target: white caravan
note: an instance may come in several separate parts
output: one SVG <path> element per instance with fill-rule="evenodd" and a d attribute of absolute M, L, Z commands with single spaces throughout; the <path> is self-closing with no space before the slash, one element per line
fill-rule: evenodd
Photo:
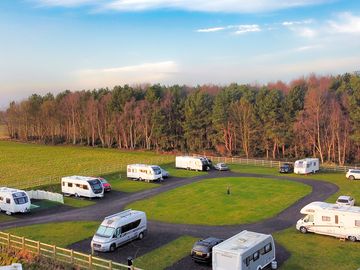
<path fill-rule="evenodd" d="M 159 180 L 163 180 L 163 177 L 162 172 L 160 167 L 156 165 L 136 164 L 129 164 L 131 165 L 127 165 L 127 177 L 133 179 L 139 180 L 141 181 L 143 180 L 147 182 Z"/>
<path fill-rule="evenodd" d="M 275 247 L 273 237 L 270 235 L 253 232 L 244 230 L 240 233 L 232 237 L 213 247 L 212 256 L 212 270 L 258 270 L 263 268 L 272 263 L 275 259 Z"/>
<path fill-rule="evenodd" d="M 105 252 L 108 251 L 113 251 L 119 246 L 134 239 L 142 239 L 147 231 L 147 221 L 145 212 L 129 209 L 107 217 L 106 217 L 99 227 L 93 238 L 91 242 L 91 246 L 92 250 Z"/>
<path fill-rule="evenodd" d="M 182 156 L 177 156 L 176 158 L 175 167 L 178 168 L 190 170 L 203 171 L 208 170 L 211 168 L 207 159 L 202 157 Z"/>
<path fill-rule="evenodd" d="M 102 184 L 98 178 L 81 176 L 69 176 L 67 177 L 62 177 L 61 181 L 62 191 L 65 195 L 73 195 L 76 197 L 81 197 L 79 196 L 91 198 L 100 197 L 100 198 L 104 196 L 104 189 L 102 185 Z"/>
<path fill-rule="evenodd" d="M 294 173 L 299 174 L 303 174 L 314 173 L 319 171 L 319 159 L 317 158 L 306 158 L 304 159 L 303 159 L 295 161 L 294 169 Z"/>
<path fill-rule="evenodd" d="M 345 238 L 353 241 L 360 240 L 360 207 L 352 206 L 343 206 L 322 202 L 312 202 L 301 209 L 300 213 L 305 215 L 302 219 L 298 220 L 296 225 L 296 229 L 303 233 L 312 232 L 341 238 Z"/>
<path fill-rule="evenodd" d="M 17 189 L 9 188 L 5 187 L 1 187 L 0 190 L 0 211 L 4 211 L 9 215 L 20 212 L 21 213 L 29 212 L 31 203 L 30 199 L 28 195 L 25 191 Z"/>

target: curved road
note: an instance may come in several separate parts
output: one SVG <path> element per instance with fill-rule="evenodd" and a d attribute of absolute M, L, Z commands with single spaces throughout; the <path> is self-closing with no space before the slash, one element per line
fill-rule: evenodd
<path fill-rule="evenodd" d="M 280 181 L 287 180 L 301 183 L 312 187 L 312 192 L 306 196 L 300 199 L 274 217 L 254 223 L 237 225 L 214 226 L 198 225 L 176 224 L 153 221 L 148 221 L 148 227 L 151 234 L 172 235 L 190 235 L 198 237 L 216 236 L 222 238 L 227 238 L 245 229 L 265 233 L 272 233 L 295 225 L 296 221 L 301 217 L 299 210 L 307 204 L 313 201 L 323 201 L 333 194 L 338 191 L 338 187 L 332 183 L 306 178 L 296 178 L 284 176 L 226 172 L 210 172 L 209 174 L 185 179 L 174 178 L 164 183 L 160 187 L 135 193 L 113 192 L 101 199 L 94 205 L 82 208 L 75 209 L 71 209 L 64 207 L 55 212 L 51 211 L 46 211 L 27 215 L 14 221 L 4 222 L 0 224 L 1 230 L 13 227 L 44 223 L 70 221 L 91 220 L 102 221 L 104 217 L 120 211 L 127 205 L 132 202 L 148 198 L 175 188 L 196 182 L 206 179 L 220 177 L 250 177 L 276 179 Z M 186 259 L 174 265 L 171 269 L 183 269 L 190 262 Z M 288 255 L 283 249 L 284 260 Z M 196 269 L 202 269 L 201 267 Z"/>

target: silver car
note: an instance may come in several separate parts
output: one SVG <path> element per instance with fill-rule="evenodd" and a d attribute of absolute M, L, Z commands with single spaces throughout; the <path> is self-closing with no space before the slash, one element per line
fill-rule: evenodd
<path fill-rule="evenodd" d="M 355 199 L 350 196 L 339 196 L 336 202 L 336 204 L 341 205 L 354 206 L 355 204 Z"/>
<path fill-rule="evenodd" d="M 215 169 L 221 171 L 225 171 L 229 170 L 229 167 L 224 163 L 217 163 L 214 167 Z"/>

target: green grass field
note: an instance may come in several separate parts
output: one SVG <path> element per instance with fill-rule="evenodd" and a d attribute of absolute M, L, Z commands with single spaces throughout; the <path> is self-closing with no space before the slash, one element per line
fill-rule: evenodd
<path fill-rule="evenodd" d="M 99 222 L 87 221 L 79 221 L 77 222 L 72 222 L 52 223 L 19 227 L 6 230 L 6 232 L 25 237 L 34 240 L 49 244 L 56 245 L 60 247 L 66 247 L 74 243 L 93 236 L 99 226 Z"/>
<path fill-rule="evenodd" d="M 175 157 L 170 155 L 162 155 L 151 152 L 121 151 L 114 149 L 106 149 L 85 147 L 69 146 L 49 146 L 2 141 L 0 141 L 0 181 L 1 185 L 15 186 L 24 182 L 29 183 L 29 187 L 41 186 L 46 181 L 47 186 L 51 180 L 53 183 L 60 182 L 60 177 L 77 174 L 92 176 L 107 175 L 115 173 L 122 178 L 113 179 L 112 182 L 117 190 L 128 192 L 137 191 L 155 187 L 147 183 L 130 181 L 115 182 L 118 180 L 124 180 L 126 177 L 125 169 L 127 164 L 136 163 L 157 164 L 163 166 L 170 171 L 171 175 L 178 177 L 189 177 L 204 174 L 201 172 L 194 172 L 183 170 L 177 170 L 173 168 L 173 164 Z"/>
<path fill-rule="evenodd" d="M 299 232 L 294 228 L 291 228 L 274 234 L 275 239 L 289 251 L 291 252 L 291 256 L 280 269 L 283 270 L 328 270 L 332 269 L 343 270 L 355 270 L 360 268 L 360 258 L 359 254 L 360 250 L 360 243 L 354 243 L 349 241 L 343 242 L 335 238 L 327 236 L 312 234 L 303 234 Z"/>
<path fill-rule="evenodd" d="M 268 179 L 246 178 L 219 178 L 205 180 L 188 185 L 163 193 L 151 198 L 133 203 L 127 206 L 130 208 L 145 211 L 150 219 L 173 223 L 215 225 L 236 224 L 241 224 L 253 222 L 268 218 L 273 216 L 289 206 L 300 198 L 311 192 L 311 187 L 298 183 L 287 181 L 279 181 Z M 231 194 L 227 196 L 227 187 L 230 186 Z"/>
<path fill-rule="evenodd" d="M 165 269 L 181 259 L 187 255 L 189 255 L 191 249 L 193 245 L 198 239 L 193 237 L 187 236 L 183 236 L 179 238 L 138 258 L 134 262 L 135 266 L 143 269 L 156 270 L 161 270 Z"/>

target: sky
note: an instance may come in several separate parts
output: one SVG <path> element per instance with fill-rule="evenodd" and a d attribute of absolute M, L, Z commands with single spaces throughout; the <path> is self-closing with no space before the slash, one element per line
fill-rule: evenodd
<path fill-rule="evenodd" d="M 19 101 L 34 93 L 44 94 L 48 92 L 57 93 L 67 89 L 74 90 L 91 89 L 116 85 L 148 83 L 196 85 L 200 84 L 265 83 L 280 80 L 287 82 L 314 73 L 321 75 L 333 75 L 360 70 L 360 1 L 343 0 L 130 0 L 0 0 L 0 109 L 5 107 L 13 100 Z"/>

